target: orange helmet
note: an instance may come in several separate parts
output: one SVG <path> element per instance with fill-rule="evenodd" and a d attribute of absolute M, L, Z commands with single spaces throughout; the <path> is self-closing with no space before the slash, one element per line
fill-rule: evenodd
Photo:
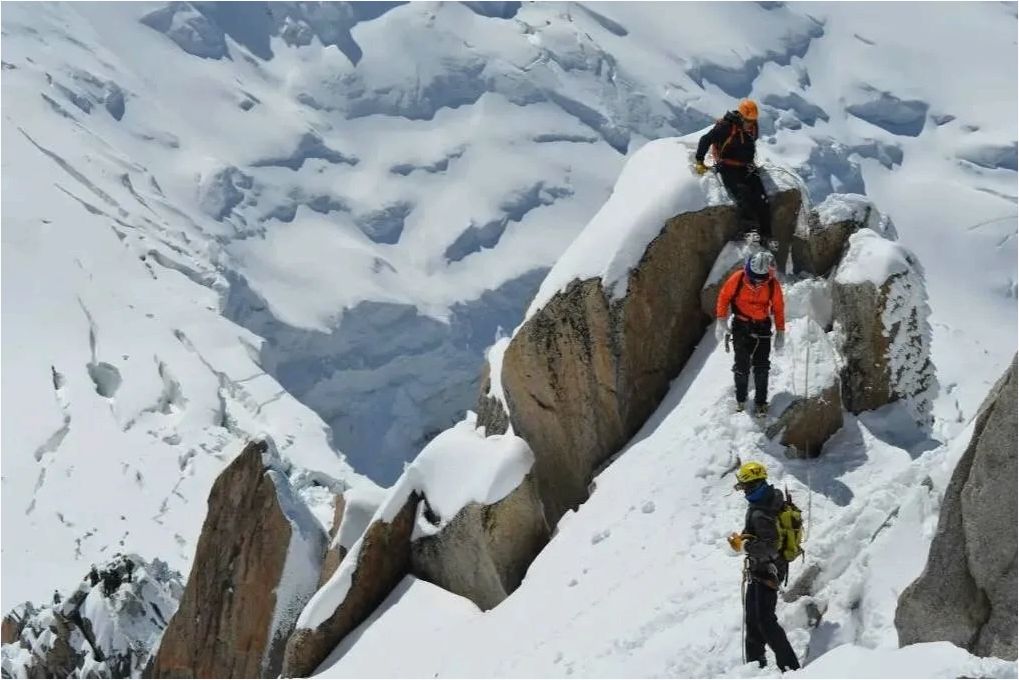
<path fill-rule="evenodd" d="M 756 121 L 758 118 L 758 108 L 756 102 L 750 99 L 742 99 L 739 103 L 737 108 L 742 117 L 747 120 Z"/>

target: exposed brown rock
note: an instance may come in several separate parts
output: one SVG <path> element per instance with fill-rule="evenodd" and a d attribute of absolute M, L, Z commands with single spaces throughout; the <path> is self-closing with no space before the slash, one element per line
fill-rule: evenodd
<path fill-rule="evenodd" d="M 500 501 L 488 506 L 473 503 L 464 508 L 437 533 L 414 541 L 412 548 L 412 573 L 449 591 L 470 599 L 483 610 L 491 609 L 504 599 L 520 584 L 529 565 L 548 541 L 549 533 L 533 476 L 529 474 L 514 491 Z"/>
<path fill-rule="evenodd" d="M 794 272 L 799 273 L 806 273 L 818 276 L 825 276 L 835 267 L 844 251 L 849 236 L 864 225 L 852 220 L 847 220 L 824 224 L 820 222 L 816 213 L 812 211 L 808 217 L 806 233 L 798 233 L 794 235 L 791 246 L 791 250 Z"/>
<path fill-rule="evenodd" d="M 548 523 L 553 526 L 565 511 L 584 501 L 593 470 L 629 440 L 656 407 L 701 338 L 707 321 L 702 313 L 700 295 L 705 279 L 724 245 L 739 230 L 736 210 L 731 206 L 718 206 L 671 218 L 647 249 L 639 265 L 630 273 L 626 297 L 610 304 L 599 279 L 576 281 L 555 296 L 517 331 L 504 356 L 502 379 L 514 432 L 527 441 L 536 456 L 535 471 Z M 800 194 L 795 191 L 784 191 L 771 197 L 775 232 L 779 238 L 791 236 L 800 206 Z"/>
<path fill-rule="evenodd" d="M 946 640 L 979 656 L 995 656 L 1013 660 L 1017 658 L 1017 538 L 1017 436 L 1017 364 L 1014 358 L 1010 368 L 993 389 L 977 417 L 970 443 L 956 467 L 945 494 L 937 528 L 923 573 L 900 596 L 894 617 L 900 645 Z"/>
<path fill-rule="evenodd" d="M 509 424 L 509 417 L 501 402 L 496 398 L 489 395 L 491 387 L 491 368 L 489 362 L 485 360 L 481 376 L 481 387 L 476 408 L 477 416 L 477 426 L 483 428 L 487 436 L 507 433 Z"/>
<path fill-rule="evenodd" d="M 0 644 L 11 644 L 17 642 L 23 628 L 27 620 L 36 610 L 30 602 L 26 602 L 13 609 L 4 616 L 0 625 Z"/>
<path fill-rule="evenodd" d="M 307 582 L 282 583 L 288 554 L 294 549 L 294 559 L 321 559 L 324 537 L 321 528 L 291 490 L 285 476 L 274 468 L 279 462 L 265 442 L 252 442 L 218 477 L 210 493 L 207 512 L 189 579 L 179 608 L 168 625 L 151 669 L 151 677 L 276 677 L 280 671 L 284 646 L 297 614 L 315 590 L 319 572 L 304 575 Z M 281 611 L 281 619 L 276 621 L 276 612 Z M 295 582 L 301 576 L 290 575 Z"/>
<path fill-rule="evenodd" d="M 727 244 L 723 249 L 711 270 L 711 274 L 704 284 L 701 291 L 701 309 L 706 316 L 713 321 L 716 317 L 716 306 L 718 295 L 725 282 L 731 274 L 741 268 L 745 260 L 744 251 L 749 252 L 749 247 L 740 247 L 735 244 Z"/>
<path fill-rule="evenodd" d="M 834 384 L 830 385 L 819 393 L 808 398 L 798 398 L 789 405 L 767 429 L 767 437 L 774 437 L 782 432 L 781 443 L 788 447 L 794 447 L 795 453 L 789 457 L 817 457 L 826 441 L 843 426 L 840 386 L 836 378 Z"/>
<path fill-rule="evenodd" d="M 342 521 L 346 503 L 343 494 L 336 494 L 334 502 L 334 512 L 332 524 L 328 535 L 330 543 L 325 555 L 319 580 L 319 587 L 325 583 L 333 574 L 347 552 L 346 548 L 339 544 L 336 537 Z"/>
<path fill-rule="evenodd" d="M 342 639 L 366 619 L 410 570 L 410 543 L 419 496 L 416 492 L 411 494 L 391 523 L 376 521 L 369 526 L 362 538 L 359 550 L 344 557 L 356 560 L 349 588 L 343 601 L 331 616 L 315 628 L 297 628 L 287 643 L 282 673 L 284 677 L 309 677 Z"/>

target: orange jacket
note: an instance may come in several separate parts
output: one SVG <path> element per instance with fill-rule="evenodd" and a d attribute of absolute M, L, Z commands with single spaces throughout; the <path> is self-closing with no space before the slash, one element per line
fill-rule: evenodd
<path fill-rule="evenodd" d="M 730 312 L 730 305 L 734 303 L 737 318 L 763 321 L 773 314 L 776 330 L 785 331 L 784 300 L 781 285 L 772 273 L 759 285 L 752 284 L 742 269 L 730 275 L 720 290 L 716 305 L 716 316 L 721 319 L 727 318 Z M 738 285 L 742 278 L 743 286 Z M 769 286 L 769 280 L 774 281 Z"/>

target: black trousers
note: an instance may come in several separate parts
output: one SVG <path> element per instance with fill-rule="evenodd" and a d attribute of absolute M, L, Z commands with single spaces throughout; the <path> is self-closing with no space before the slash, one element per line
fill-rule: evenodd
<path fill-rule="evenodd" d="M 755 323 L 742 321 L 734 317 L 732 324 L 732 334 L 734 357 L 733 370 L 736 396 L 736 400 L 741 403 L 747 401 L 749 376 L 752 369 L 754 378 L 756 404 L 766 404 L 768 393 L 768 379 L 770 368 L 771 331 L 769 321 Z"/>
<path fill-rule="evenodd" d="M 794 670 L 800 668 L 797 658 L 776 616 L 777 591 L 765 584 L 752 579 L 747 584 L 745 604 L 745 654 L 748 662 L 757 661 L 762 668 L 766 665 L 765 645 L 771 648 L 776 658 L 776 663 L 781 671 Z"/>
<path fill-rule="evenodd" d="M 758 232 L 762 239 L 768 239 L 772 236 L 771 213 L 768 197 L 760 177 L 756 170 L 750 171 L 748 166 L 727 165 L 719 163 L 717 167 L 724 185 L 743 211 L 758 224 Z"/>

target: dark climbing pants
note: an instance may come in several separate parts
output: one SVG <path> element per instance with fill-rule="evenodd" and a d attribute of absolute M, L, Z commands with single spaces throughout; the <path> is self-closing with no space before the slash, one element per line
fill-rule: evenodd
<path fill-rule="evenodd" d="M 781 671 L 794 670 L 801 667 L 782 627 L 778 622 L 775 611 L 777 600 L 777 591 L 762 582 L 751 579 L 747 586 L 745 603 L 745 653 L 747 662 L 757 661 L 762 668 L 766 665 L 765 645 L 771 648 L 776 658 L 776 663 Z"/>
<path fill-rule="evenodd" d="M 771 213 L 768 197 L 760 177 L 756 169 L 752 171 L 746 166 L 718 164 L 717 167 L 724 185 L 745 214 L 758 223 L 758 232 L 762 239 L 768 239 L 772 238 Z"/>
<path fill-rule="evenodd" d="M 733 368 L 736 397 L 737 402 L 743 403 L 747 400 L 749 375 L 753 370 L 755 389 L 755 404 L 767 404 L 771 340 L 770 322 L 748 322 L 734 318 L 732 324 L 732 334 L 734 354 L 734 363 Z"/>

